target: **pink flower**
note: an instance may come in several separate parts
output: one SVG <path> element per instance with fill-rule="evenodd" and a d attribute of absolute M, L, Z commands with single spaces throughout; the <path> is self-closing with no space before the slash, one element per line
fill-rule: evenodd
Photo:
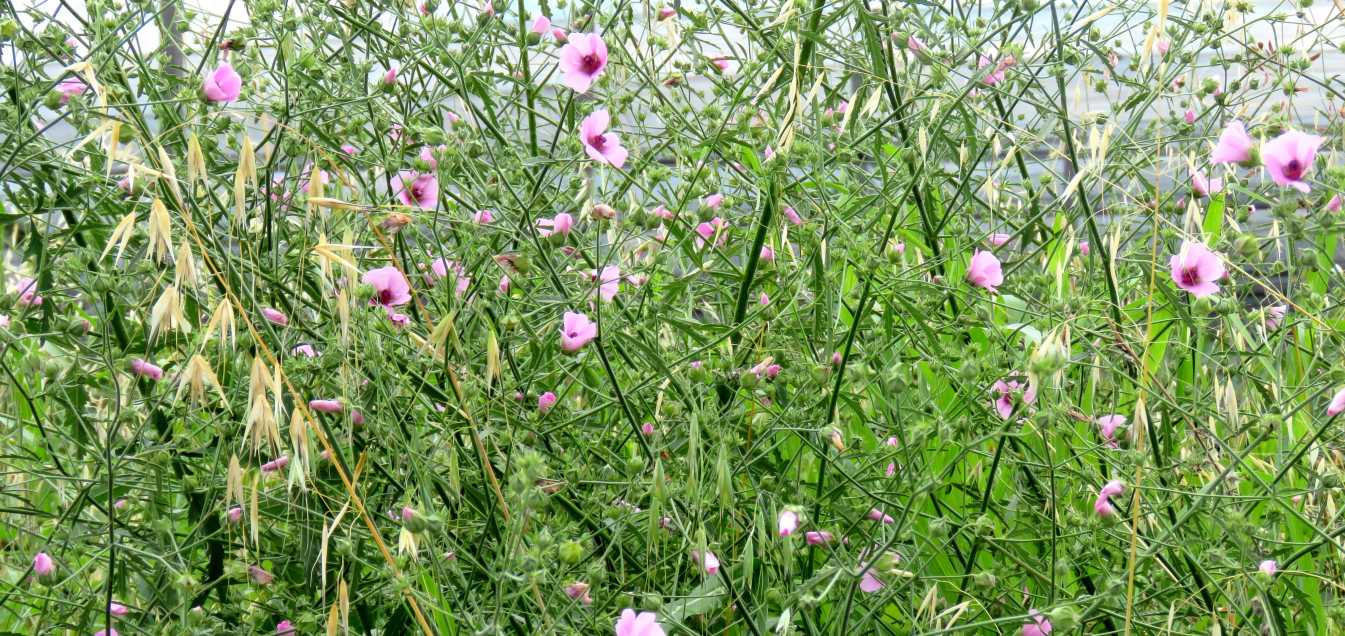
<path fill-rule="evenodd" d="M 52 575 L 55 571 L 55 562 L 46 552 L 37 552 L 33 559 L 33 573 L 40 577 L 46 577 Z"/>
<path fill-rule="evenodd" d="M 437 170 L 438 162 L 434 154 L 435 150 L 428 145 L 426 146 L 422 146 L 418 154 L 418 159 L 428 165 L 430 171 Z"/>
<path fill-rule="evenodd" d="M 994 247 L 1000 247 L 1008 243 L 1012 238 L 1010 234 L 1002 233 L 994 233 L 989 236 L 988 241 Z"/>
<path fill-rule="evenodd" d="M 415 171 L 402 171 L 392 180 L 393 196 L 404 205 L 425 209 L 432 209 L 437 206 L 439 187 L 437 176 L 431 173 L 419 173 Z"/>
<path fill-rule="evenodd" d="M 1021 632 L 1022 636 L 1049 636 L 1052 631 L 1052 625 L 1048 619 L 1035 609 L 1029 610 L 1029 621 L 1022 626 Z"/>
<path fill-rule="evenodd" d="M 805 533 L 805 540 L 808 545 L 823 545 L 832 541 L 833 536 L 830 532 L 822 531 L 809 531 Z"/>
<path fill-rule="evenodd" d="M 1086 240 L 1080 240 L 1078 243 L 1078 250 L 1082 256 L 1087 256 L 1091 253 L 1091 248 L 1090 243 Z"/>
<path fill-rule="evenodd" d="M 713 575 L 718 574 L 720 563 L 716 555 L 710 550 L 705 551 L 703 562 L 699 551 L 693 550 L 691 553 L 692 560 L 699 565 L 702 565 L 703 569 L 706 574 Z"/>
<path fill-rule="evenodd" d="M 153 381 L 158 381 L 162 378 L 163 372 L 160 367 L 142 359 L 137 358 L 132 360 L 129 365 L 132 372 L 139 376 L 147 378 Z"/>
<path fill-rule="evenodd" d="M 567 41 L 568 37 L 566 32 L 562 29 L 557 27 L 552 29 L 552 35 L 554 39 L 558 42 L 563 43 Z"/>
<path fill-rule="evenodd" d="M 995 68 L 982 80 L 984 84 L 992 86 L 1003 81 L 1006 77 L 1005 70 L 1017 62 L 1013 56 L 1006 56 L 995 63 Z M 990 58 L 984 55 L 979 55 L 978 68 L 984 68 L 991 65 L 992 61 Z"/>
<path fill-rule="evenodd" d="M 1104 485 L 1100 490 L 1094 505 L 1095 512 L 1101 517 L 1109 517 L 1115 514 L 1115 510 L 1110 501 L 1111 497 L 1123 494 L 1125 489 L 1124 483 L 1119 480 L 1111 480 Z"/>
<path fill-rule="evenodd" d="M 566 353 L 576 353 L 599 334 L 596 323 L 591 322 L 585 314 L 572 312 L 564 312 L 563 321 L 561 332 L 561 349 Z"/>
<path fill-rule="evenodd" d="M 665 20 L 677 14 L 677 12 L 675 8 L 668 6 L 662 6 L 658 11 L 658 20 Z"/>
<path fill-rule="evenodd" d="M 400 328 L 406 326 L 410 321 L 409 316 L 395 311 L 390 306 L 387 310 L 387 316 L 394 327 Z"/>
<path fill-rule="evenodd" d="M 565 587 L 565 592 L 569 598 L 580 601 L 585 605 L 590 605 L 592 600 L 589 594 L 590 586 L 584 582 L 575 582 Z"/>
<path fill-rule="evenodd" d="M 491 1 L 487 0 L 484 4 L 481 11 L 481 15 L 492 19 L 495 15 L 495 10 Z"/>
<path fill-rule="evenodd" d="M 619 136 L 615 133 L 606 132 L 611 122 L 610 114 L 605 110 L 598 110 L 589 115 L 580 123 L 580 137 L 588 156 L 595 161 L 613 166 L 619 169 L 623 166 L 628 156 L 628 151 L 620 145 Z"/>
<path fill-rule="evenodd" d="M 260 469 L 262 473 L 273 473 L 282 470 L 288 466 L 290 459 L 286 456 L 281 456 L 281 457 L 261 465 Z"/>
<path fill-rule="evenodd" d="M 1203 172 L 1197 171 L 1192 174 L 1192 189 L 1198 197 L 1202 198 L 1210 194 L 1217 194 L 1223 190 L 1223 181 L 1220 179 L 1208 179 Z"/>
<path fill-rule="evenodd" d="M 355 155 L 359 153 L 359 149 L 351 144 L 347 143 L 341 145 L 340 149 L 347 155 L 351 156 Z"/>
<path fill-rule="evenodd" d="M 559 399 L 553 392 L 547 391 L 538 396 L 537 407 L 540 413 L 545 414 L 549 412 Z"/>
<path fill-rule="evenodd" d="M 228 63 L 223 63 L 204 78 L 202 90 L 207 100 L 214 102 L 231 102 L 237 100 L 241 93 L 242 78 Z"/>
<path fill-rule="evenodd" d="M 771 263 L 775 261 L 775 251 L 768 245 L 763 245 L 759 257 L 762 262 Z"/>
<path fill-rule="evenodd" d="M 715 217 L 708 222 L 703 222 L 697 225 L 695 231 L 698 236 L 696 243 L 697 248 L 701 248 L 713 238 L 717 236 L 714 242 L 716 247 L 723 246 L 727 239 L 727 235 L 723 231 L 727 228 L 727 223 L 721 217 Z"/>
<path fill-rule="evenodd" d="M 874 575 L 872 567 L 867 567 L 863 574 L 859 587 L 862 592 L 869 593 L 873 593 L 882 589 L 886 585 Z"/>
<path fill-rule="evenodd" d="M 18 278 L 15 284 L 15 292 L 18 297 L 18 304 L 26 306 L 40 306 L 44 301 L 43 297 L 37 294 L 37 281 L 29 277 Z"/>
<path fill-rule="evenodd" d="M 615 266 L 606 266 L 600 272 L 590 272 L 589 275 L 594 281 L 600 283 L 597 292 L 600 298 L 605 302 L 610 302 L 618 293 L 621 280 L 621 275 L 619 267 Z"/>
<path fill-rule="evenodd" d="M 792 206 L 785 206 L 783 209 L 783 214 L 793 225 L 798 226 L 802 225 L 804 221 Z"/>
<path fill-rule="evenodd" d="M 276 632 L 277 636 L 294 636 L 298 633 L 290 620 L 286 619 L 279 622 L 276 626 Z"/>
<path fill-rule="evenodd" d="M 249 575 L 253 582 L 259 585 L 268 585 L 273 582 L 274 576 L 263 568 L 255 565 L 249 565 Z"/>
<path fill-rule="evenodd" d="M 126 616 L 129 612 L 129 608 L 121 603 L 113 602 L 108 605 L 108 611 L 111 615 L 119 617 Z"/>
<path fill-rule="evenodd" d="M 873 508 L 867 513 L 866 517 L 871 520 L 880 521 L 885 525 L 893 524 L 895 520 L 891 516 L 886 514 L 877 508 Z"/>
<path fill-rule="evenodd" d="M 1278 185 L 1292 187 L 1304 193 L 1310 192 L 1310 186 L 1301 179 L 1313 168 L 1315 154 L 1325 138 L 1290 130 L 1263 144 L 1261 151 L 1262 160 L 1273 181 Z"/>
<path fill-rule="evenodd" d="M 778 534 L 781 538 L 790 536 L 796 531 L 799 521 L 798 514 L 791 510 L 785 509 L 780 512 L 777 520 Z"/>
<path fill-rule="evenodd" d="M 1170 42 L 1166 39 L 1159 39 L 1156 44 L 1156 48 L 1160 54 L 1165 54 L 1169 51 L 1170 47 Z"/>
<path fill-rule="evenodd" d="M 455 294 L 460 297 L 465 294 L 471 283 L 471 278 L 466 275 L 465 268 L 458 262 L 445 259 L 441 257 L 431 263 L 431 284 L 441 279 L 447 279 L 451 274 L 455 282 Z"/>
<path fill-rule="evenodd" d="M 104 630 L 99 630 L 93 634 L 95 636 L 120 636 L 120 633 L 114 628 L 109 628 Z"/>
<path fill-rule="evenodd" d="M 550 236 L 554 233 L 563 236 L 568 236 L 572 228 L 573 222 L 573 216 L 567 213 L 559 213 L 550 219 L 539 219 L 537 222 L 539 236 L 545 238 Z"/>
<path fill-rule="evenodd" d="M 545 15 L 538 15 L 531 24 L 531 32 L 543 36 L 551 29 L 551 20 Z"/>
<path fill-rule="evenodd" d="M 498 283 L 497 287 L 499 294 L 508 294 L 510 287 L 510 280 L 507 274 L 501 276 L 501 278 Z"/>
<path fill-rule="evenodd" d="M 646 436 L 650 436 L 654 435 L 656 431 L 654 425 L 650 422 L 646 422 L 642 424 L 641 429 L 642 434 Z"/>
<path fill-rule="evenodd" d="M 1329 417 L 1333 417 L 1344 411 L 1345 413 L 1345 388 L 1343 388 L 1335 394 L 1331 400 L 1327 410 L 1327 414 Z"/>
<path fill-rule="evenodd" d="M 1340 194 L 1334 194 L 1326 205 L 1325 210 L 1329 212 L 1339 212 L 1342 207 L 1342 198 Z"/>
<path fill-rule="evenodd" d="M 1260 562 L 1257 569 L 1266 576 L 1272 576 L 1276 574 L 1278 570 L 1278 565 L 1276 561 L 1272 559 L 1268 559 Z"/>
<path fill-rule="evenodd" d="M 387 307 L 399 306 L 410 302 L 411 298 L 409 282 L 395 266 L 388 266 L 367 271 L 361 281 L 373 287 L 375 292 L 375 298 L 371 299 L 371 304 L 377 304 Z"/>
<path fill-rule="evenodd" d="M 1118 444 L 1115 438 L 1115 432 L 1117 428 L 1125 425 L 1127 421 L 1127 417 L 1117 414 L 1111 414 L 1096 418 L 1096 423 L 1099 429 L 1099 433 L 1107 447 L 1112 448 L 1118 448 Z"/>
<path fill-rule="evenodd" d="M 385 87 L 392 87 L 397 83 L 398 75 L 398 70 L 395 66 L 388 69 L 381 79 L 381 84 Z"/>
<path fill-rule="evenodd" d="M 567 43 L 559 52 L 559 67 L 564 75 L 564 84 L 579 93 L 585 93 L 602 73 L 608 63 L 608 53 L 607 46 L 598 34 L 575 33 L 568 36 Z"/>
<path fill-rule="evenodd" d="M 976 250 L 972 257 L 966 275 L 966 280 L 973 285 L 983 288 L 993 293 L 997 292 L 997 288 L 1003 281 L 1002 267 L 999 260 L 991 253 L 987 251 Z"/>
<path fill-rule="evenodd" d="M 493 222 L 494 219 L 492 211 L 487 209 L 483 209 L 474 213 L 472 216 L 472 221 L 479 225 L 487 225 Z"/>
<path fill-rule="evenodd" d="M 243 515 L 243 509 L 239 506 L 234 506 L 227 511 L 227 516 L 230 522 L 230 523 L 237 524 L 241 519 Z"/>
<path fill-rule="evenodd" d="M 311 410 L 324 413 L 338 413 L 343 411 L 343 406 L 340 400 L 332 399 L 313 399 L 308 402 L 308 406 Z"/>
<path fill-rule="evenodd" d="M 873 593 L 885 588 L 885 583 L 875 574 L 879 559 L 873 559 L 864 565 L 860 584 L 859 586 L 860 590 L 866 593 Z M 892 554 L 892 560 L 900 560 L 898 555 Z M 860 556 L 862 560 L 869 551 L 865 550 Z"/>
<path fill-rule="evenodd" d="M 1247 133 L 1244 126 L 1240 120 L 1234 120 L 1228 124 L 1222 132 L 1210 156 L 1210 163 L 1242 163 L 1250 160 L 1253 141 Z"/>
<path fill-rule="evenodd" d="M 1220 288 L 1215 282 L 1225 276 L 1226 271 L 1221 259 L 1201 243 L 1186 241 L 1178 254 L 1174 254 L 1170 260 L 1171 277 L 1178 287 L 1200 298 L 1217 292 Z"/>
<path fill-rule="evenodd" d="M 1268 330 L 1276 330 L 1281 324 L 1289 308 L 1285 305 L 1276 305 L 1266 309 L 1265 325 Z"/>
<path fill-rule="evenodd" d="M 1025 387 L 1015 380 L 1008 381 L 998 380 L 992 387 L 992 392 L 999 394 L 993 401 L 993 406 L 1002 419 L 1008 420 L 1014 412 L 1014 395 L 1022 388 L 1022 404 L 1027 405 L 1034 404 L 1036 396 L 1036 388 L 1029 383 Z"/>
<path fill-rule="evenodd" d="M 268 307 L 261 309 L 262 316 L 268 321 L 276 325 L 283 327 L 288 325 L 289 320 L 287 316 L 282 312 L 273 308 Z"/>
<path fill-rule="evenodd" d="M 356 410 L 351 412 L 351 421 L 353 425 L 360 426 L 365 423 L 365 415 L 360 411 Z"/>
<path fill-rule="evenodd" d="M 87 84 L 76 78 L 72 78 L 61 81 L 56 87 L 56 89 L 61 95 L 60 104 L 64 105 L 68 103 L 70 99 L 85 92 L 88 88 Z"/>
<path fill-rule="evenodd" d="M 724 197 L 721 193 L 713 193 L 708 195 L 702 199 L 702 205 L 711 209 L 717 209 L 722 205 Z"/>
<path fill-rule="evenodd" d="M 1196 117 L 1196 113 L 1192 110 L 1189 109 L 1184 112 L 1183 116 L 1185 123 L 1189 125 L 1194 124 Z"/>
<path fill-rule="evenodd" d="M 908 36 L 906 43 L 907 50 L 917 53 L 927 52 L 928 48 L 922 40 L 913 34 Z"/>
<path fill-rule="evenodd" d="M 292 348 L 291 355 L 296 356 L 302 356 L 310 358 L 317 357 L 317 352 L 311 344 L 303 343 L 305 344 L 299 344 Z"/>
<path fill-rule="evenodd" d="M 657 615 L 652 612 L 641 612 L 637 615 L 633 609 L 628 608 L 623 610 L 621 616 L 615 625 L 615 636 L 666 636 L 665 632 L 657 622 Z"/>

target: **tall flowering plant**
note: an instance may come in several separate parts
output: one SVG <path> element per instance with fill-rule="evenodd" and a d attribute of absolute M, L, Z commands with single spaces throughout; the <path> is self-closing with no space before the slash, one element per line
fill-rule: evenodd
<path fill-rule="evenodd" d="M 1248 3 L 822 3 L 386 2 L 22 2 L 0 18 L 0 248 L 0 441 L 1 632 L 94 634 L 799 634 L 988 631 L 1023 634 L 1140 632 L 1160 623 L 1180 632 L 1340 633 L 1336 508 L 1336 418 L 1345 411 L 1345 376 L 1338 361 L 1342 170 L 1339 6 Z"/>

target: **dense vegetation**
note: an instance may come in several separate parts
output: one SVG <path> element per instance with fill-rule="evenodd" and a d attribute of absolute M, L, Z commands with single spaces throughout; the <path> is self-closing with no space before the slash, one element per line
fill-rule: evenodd
<path fill-rule="evenodd" d="M 0 17 L 0 193 L 5 291 L 0 300 L 0 630 L 25 634 L 798 634 L 1341 633 L 1341 511 L 1344 310 L 1340 305 L 1345 81 L 1336 73 L 1345 26 L 1340 2 L 903 2 L 842 0 L 671 2 L 210 2 L 204 11 L 174 0 L 9 3 Z"/>

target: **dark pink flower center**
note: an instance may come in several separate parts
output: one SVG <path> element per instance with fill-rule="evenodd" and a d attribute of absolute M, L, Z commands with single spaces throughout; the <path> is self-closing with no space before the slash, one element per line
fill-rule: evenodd
<path fill-rule="evenodd" d="M 379 291 L 379 296 L 381 304 L 387 305 L 391 303 L 394 298 L 394 295 L 391 289 L 384 289 Z"/>
<path fill-rule="evenodd" d="M 601 68 L 602 64 L 601 60 L 594 54 L 591 53 L 584 56 L 581 60 L 580 69 L 587 74 L 594 74 Z"/>
<path fill-rule="evenodd" d="M 1181 274 L 1181 281 L 1183 285 L 1192 286 L 1199 284 L 1202 281 L 1197 267 L 1193 266 L 1189 266 L 1182 269 Z"/>
<path fill-rule="evenodd" d="M 579 332 L 576 330 L 570 330 L 565 334 L 570 338 L 575 338 L 579 337 Z"/>
<path fill-rule="evenodd" d="M 604 134 L 594 134 L 589 137 L 588 141 L 589 145 L 600 152 L 604 150 L 606 141 Z"/>
<path fill-rule="evenodd" d="M 1284 165 L 1283 170 L 1285 176 L 1292 181 L 1298 181 L 1303 174 L 1305 167 L 1298 159 L 1292 159 Z"/>

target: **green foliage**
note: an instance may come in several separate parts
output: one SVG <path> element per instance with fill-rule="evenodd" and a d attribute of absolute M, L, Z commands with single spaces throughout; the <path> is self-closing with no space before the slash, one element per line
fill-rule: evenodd
<path fill-rule="evenodd" d="M 0 195 L 6 291 L 0 299 L 0 547 L 0 630 L 15 633 L 230 634 L 295 633 L 610 634 L 624 609 L 653 612 L 667 634 L 1034 633 L 1227 633 L 1327 634 L 1341 631 L 1338 426 L 1331 405 L 1342 384 L 1339 285 L 1341 90 L 1334 73 L 1341 8 L 1155 3 L 714 2 L 696 6 L 560 1 L 482 7 L 464 2 L 195 3 L 90 1 L 80 14 L 29 1 L 0 18 Z M 1302 173 L 1310 193 L 1273 183 L 1274 138 L 1291 130 L 1320 134 L 1325 143 Z M 581 94 L 566 56 L 598 32 L 610 57 Z M 1209 147 L 1237 119 L 1254 139 L 1246 162 L 1211 164 Z M 1200 244 L 1228 271 L 1227 279 L 1186 264 Z M 236 100 L 228 94 L 226 61 L 242 82 Z"/>

